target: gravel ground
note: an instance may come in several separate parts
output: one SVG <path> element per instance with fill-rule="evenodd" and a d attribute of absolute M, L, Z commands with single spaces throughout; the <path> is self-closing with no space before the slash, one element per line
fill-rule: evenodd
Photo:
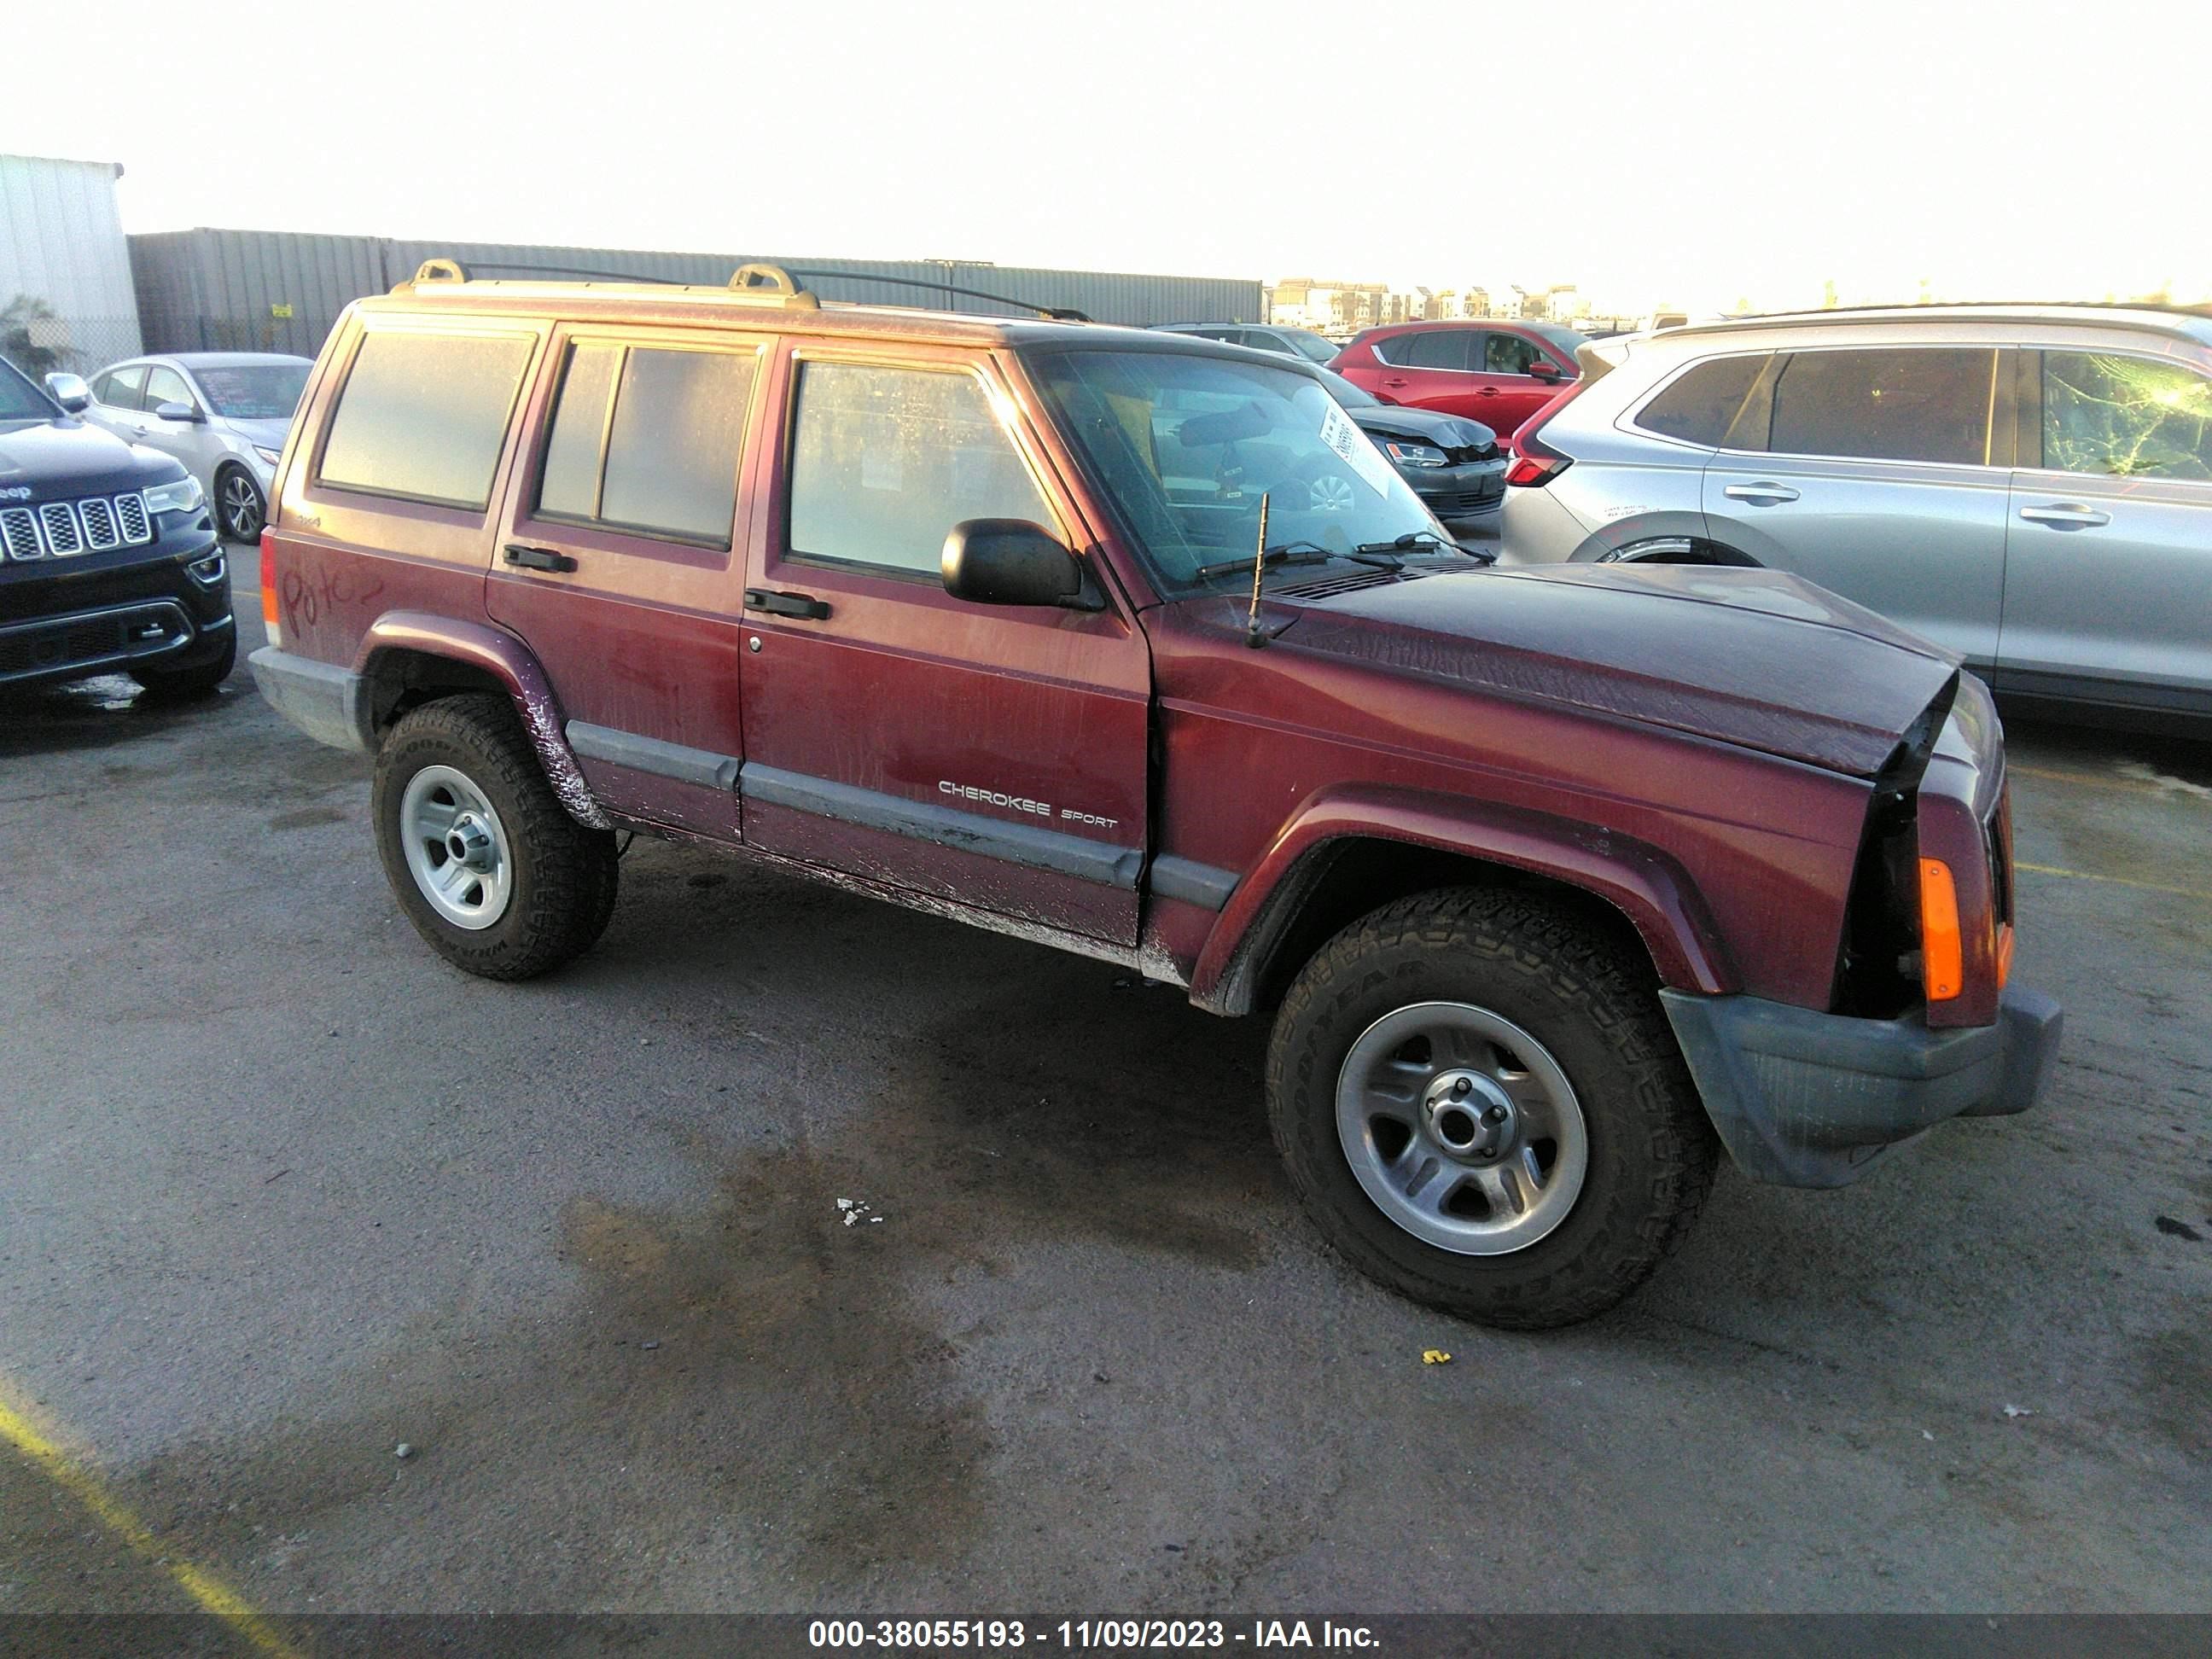
<path fill-rule="evenodd" d="M 2053 1093 L 2033 1115 L 1948 1126 L 1855 1189 L 1788 1193 L 1723 1175 L 1699 1231 L 1632 1304 L 1589 1327 L 1537 1338 L 1484 1333 L 1389 1297 L 1332 1259 L 1296 1212 L 1267 1142 L 1259 1096 L 1263 1026 L 1219 1022 L 1118 970 L 641 840 L 608 937 L 572 971 L 520 988 L 469 981 L 419 944 L 386 894 L 367 818 L 366 762 L 300 738 L 264 708 L 242 671 L 212 702 L 155 709 L 113 680 L 0 702 L 0 1085 L 14 1155 L 0 1164 L 0 1401 L 35 1416 L 160 1541 L 266 1610 L 1218 1611 L 1222 1610 L 2205 1610 L 2212 1607 L 2212 1058 L 2210 749 L 2037 728 L 2013 734 L 2024 933 L 2016 972 L 2067 1003 L 2069 1038 Z M 0 1612 L 178 1607 L 179 1590 L 17 1450 L 0 1443 Z"/>

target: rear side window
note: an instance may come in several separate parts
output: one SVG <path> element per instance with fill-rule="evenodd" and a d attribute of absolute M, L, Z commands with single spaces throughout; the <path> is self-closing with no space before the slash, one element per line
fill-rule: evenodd
<path fill-rule="evenodd" d="M 1695 365 L 1666 387 L 1635 418 L 1636 426 L 1657 434 L 1711 447 L 1765 447 L 1764 441 L 1747 446 L 1724 443 L 1757 383 L 1765 356 L 1753 355 L 1714 359 Z"/>
<path fill-rule="evenodd" d="M 726 550 L 731 544 L 739 455 L 758 362 L 754 350 L 681 349 L 578 343 L 569 349 L 542 473 L 538 504 L 539 516 L 636 531 Z"/>
<path fill-rule="evenodd" d="M 1024 520 L 1050 527 L 1054 521 L 1032 477 L 975 378 L 967 374 L 823 362 L 802 365 L 793 442 L 788 546 L 793 554 L 937 575 L 947 533 L 963 520 L 990 517 Z"/>
<path fill-rule="evenodd" d="M 91 387 L 95 399 L 104 406 L 134 410 L 143 408 L 142 395 L 147 366 L 139 365 L 110 372 L 97 378 Z"/>
<path fill-rule="evenodd" d="M 364 337 L 329 423 L 318 480 L 325 485 L 481 512 L 487 505 L 509 416 L 534 344 L 526 337 L 465 336 L 379 331 Z"/>
<path fill-rule="evenodd" d="M 1939 348 L 1797 352 L 1789 357 L 1774 386 L 1771 449 L 1774 453 L 1972 465 L 1987 464 L 1996 360 L 1994 350 Z"/>
<path fill-rule="evenodd" d="M 2044 354 L 2042 463 L 2047 469 L 2106 477 L 2145 477 L 2212 481 L 2212 381 L 2180 365 L 2116 355 L 2048 351 Z"/>

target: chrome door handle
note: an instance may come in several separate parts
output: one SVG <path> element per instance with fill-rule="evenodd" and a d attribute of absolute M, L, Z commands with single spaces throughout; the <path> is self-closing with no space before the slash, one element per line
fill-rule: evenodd
<path fill-rule="evenodd" d="M 2109 524 L 2112 517 L 2108 513 L 2077 503 L 2054 503 L 2022 507 L 2019 514 L 2023 520 L 2064 529 L 2095 527 Z"/>
<path fill-rule="evenodd" d="M 1745 483 L 1725 486 L 1723 493 L 1728 497 L 1758 504 L 1777 504 L 1799 500 L 1799 492 L 1793 488 L 1770 483 Z"/>

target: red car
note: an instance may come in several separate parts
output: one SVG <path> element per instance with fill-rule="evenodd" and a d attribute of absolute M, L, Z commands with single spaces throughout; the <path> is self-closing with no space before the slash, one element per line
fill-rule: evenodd
<path fill-rule="evenodd" d="M 1222 1015 L 1271 1014 L 1266 1094 L 1291 1183 L 1331 1242 L 1380 1282 L 1476 1319 L 1527 1328 L 1583 1319 L 1626 1295 L 1689 1227 L 1724 1150 L 1756 1179 L 1833 1187 L 1942 1120 L 2026 1109 L 2053 1062 L 2060 1011 L 2008 979 L 2014 917 L 2003 749 L 1989 695 L 1940 649 L 1783 573 L 1637 565 L 1498 573 L 1449 544 L 1411 487 L 1305 366 L 1179 334 L 822 303 L 781 270 L 748 266 L 728 289 L 479 282 L 434 260 L 409 285 L 349 307 L 326 343 L 281 459 L 263 551 L 263 694 L 309 736 L 375 755 L 370 817 L 398 904 L 434 950 L 474 975 L 520 980 L 588 950 L 613 915 L 626 834 L 673 839 L 1143 972 Z M 1020 1003 L 991 1010 L 1010 1066 L 1114 1015 L 1103 1001 L 1039 1019 Z M 726 964 L 743 980 L 809 970 L 733 910 Z M 909 1085 L 823 1060 L 821 1099 Z M 338 900 L 302 890 L 302 927 L 337 927 Z M 610 955 L 651 966 L 657 942 L 637 927 Z M 884 1009 L 884 1052 L 900 1053 L 899 1009 Z"/>
<path fill-rule="evenodd" d="M 1405 323 L 1361 332 L 1329 366 L 1370 392 L 1388 401 L 1477 420 L 1505 439 L 1579 375 L 1575 354 L 1585 337 L 1560 325 L 1533 320 L 1486 319 L 1475 321 Z"/>

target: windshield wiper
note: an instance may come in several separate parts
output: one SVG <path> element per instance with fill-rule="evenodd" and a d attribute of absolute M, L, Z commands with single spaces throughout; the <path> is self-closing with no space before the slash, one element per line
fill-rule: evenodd
<path fill-rule="evenodd" d="M 1418 548 L 1442 549 L 1445 544 L 1429 532 L 1406 532 L 1389 542 L 1379 542 L 1359 544 L 1354 550 L 1357 554 L 1366 555 L 1401 553 Z"/>
<path fill-rule="evenodd" d="M 1282 565 L 1302 565 L 1324 562 L 1332 558 L 1353 556 L 1349 554 L 1339 554 L 1310 543 L 1280 544 L 1268 548 L 1258 556 L 1262 568 L 1271 568 Z M 1221 574 L 1249 571 L 1255 561 L 1250 556 L 1212 562 L 1198 567 L 1193 573 L 1193 580 L 1202 580 Z"/>

